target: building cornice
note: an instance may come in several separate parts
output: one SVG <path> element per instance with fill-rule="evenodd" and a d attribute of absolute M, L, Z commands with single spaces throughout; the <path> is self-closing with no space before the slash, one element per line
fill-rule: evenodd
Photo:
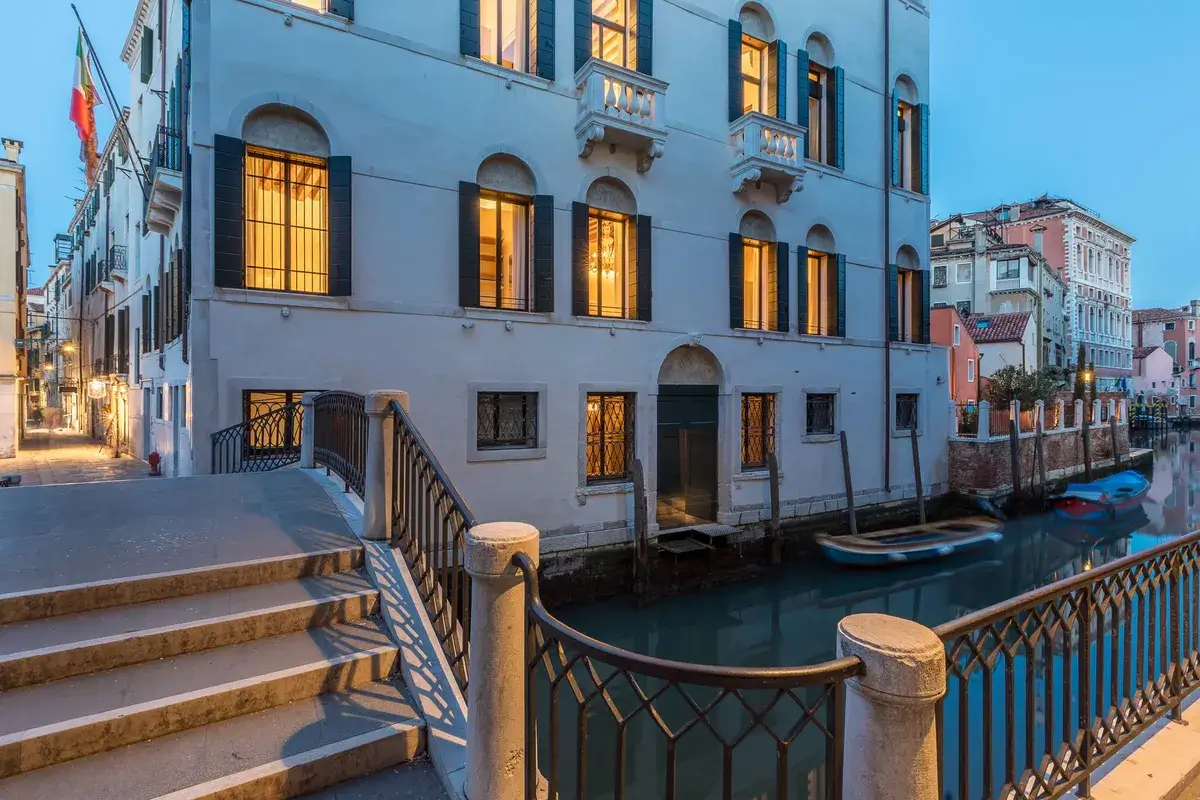
<path fill-rule="evenodd" d="M 133 58 L 137 54 L 142 32 L 150 13 L 151 0 L 139 0 L 135 12 L 134 18 L 124 44 L 121 56 L 121 60 L 132 68 Z"/>

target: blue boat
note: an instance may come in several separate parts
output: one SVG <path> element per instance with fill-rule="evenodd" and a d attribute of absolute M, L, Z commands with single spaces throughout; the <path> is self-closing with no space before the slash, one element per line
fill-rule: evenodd
<path fill-rule="evenodd" d="M 1069 484 L 1064 492 L 1054 500 L 1054 513 L 1058 518 L 1080 522 L 1092 522 L 1113 520 L 1140 507 L 1150 488 L 1150 482 L 1140 473 L 1130 470 L 1084 484 Z"/>
<path fill-rule="evenodd" d="M 827 558 L 839 564 L 858 566 L 886 566 L 941 558 L 1000 541 L 1003 537 L 999 521 L 983 517 L 971 517 L 963 519 L 925 524 L 849 536 L 819 535 L 814 539 Z"/>

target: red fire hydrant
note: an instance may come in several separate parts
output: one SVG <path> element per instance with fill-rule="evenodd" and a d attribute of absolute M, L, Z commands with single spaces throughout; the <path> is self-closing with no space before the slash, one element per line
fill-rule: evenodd
<path fill-rule="evenodd" d="M 155 451 L 153 451 L 148 455 L 147 460 L 151 469 L 150 476 L 161 476 L 162 474 L 159 469 L 160 461 L 160 455 Z"/>

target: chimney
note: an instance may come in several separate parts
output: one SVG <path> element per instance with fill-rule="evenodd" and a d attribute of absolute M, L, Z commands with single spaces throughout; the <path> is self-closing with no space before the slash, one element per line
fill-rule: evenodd
<path fill-rule="evenodd" d="M 18 162 L 20 154 L 23 148 L 23 143 L 18 140 L 4 138 L 1 140 L 4 151 L 4 155 L 7 160 L 14 162 Z"/>
<path fill-rule="evenodd" d="M 1195 317 L 1200 317 L 1200 300 L 1191 300 L 1189 304 L 1190 313 Z"/>
<path fill-rule="evenodd" d="M 1008 221 L 1013 222 L 1018 221 L 1020 217 L 1020 204 L 1013 204 L 1010 209 Z"/>

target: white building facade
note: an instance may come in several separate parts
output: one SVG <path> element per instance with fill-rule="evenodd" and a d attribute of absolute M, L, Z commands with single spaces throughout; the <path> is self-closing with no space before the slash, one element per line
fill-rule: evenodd
<path fill-rule="evenodd" d="M 29 257 L 25 168 L 18 160 L 23 146 L 18 140 L 4 139 L 0 141 L 0 459 L 16 457 L 22 428 L 24 397 L 24 354 L 19 343 L 25 338 L 25 292 Z"/>
<path fill-rule="evenodd" d="M 193 0 L 188 20 L 170 3 L 164 44 L 143 45 L 157 8 L 142 1 L 125 55 L 136 77 L 147 57 L 181 65 L 180 108 L 159 118 L 184 133 L 180 166 L 150 181 L 142 259 L 180 250 L 183 301 L 176 328 L 140 360 L 141 389 L 168 386 L 169 440 L 154 446 L 177 454 L 178 474 L 207 471 L 211 433 L 315 390 L 405 389 L 416 424 L 480 519 L 527 519 L 568 547 L 620 542 L 632 522 L 631 463 L 643 463 L 654 526 L 701 520 L 735 524 L 761 520 L 768 496 L 766 453 L 778 458 L 785 516 L 833 511 L 843 493 L 838 430 L 848 429 L 859 503 L 911 498 L 915 490 L 908 428 L 921 434 L 924 483 L 946 485 L 949 420 L 945 353 L 928 342 L 928 14 L 918 2 L 890 0 L 843 9 L 808 1 L 773 8 L 705 0 L 683 8 L 657 0 L 564 4 L 465 1 L 410 5 L 378 0 Z M 130 127 L 149 130 L 134 108 Z"/>

